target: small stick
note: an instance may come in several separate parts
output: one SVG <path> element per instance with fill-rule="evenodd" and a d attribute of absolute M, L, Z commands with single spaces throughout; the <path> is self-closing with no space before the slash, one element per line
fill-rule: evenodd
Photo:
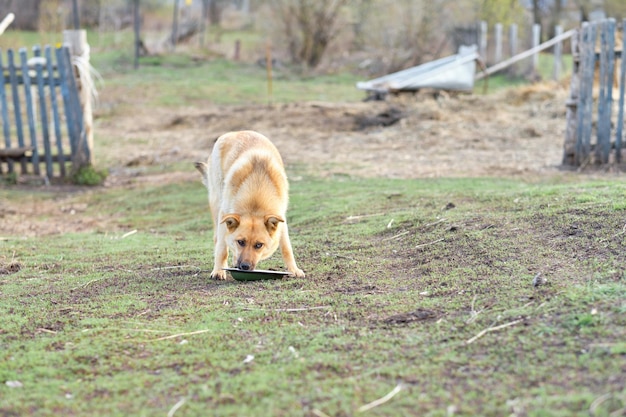
<path fill-rule="evenodd" d="M 39 328 L 36 330 L 43 332 L 53 334 L 57 334 L 57 331 L 52 330 L 44 328 Z"/>
<path fill-rule="evenodd" d="M 439 220 L 438 221 L 426 224 L 420 227 L 427 227 L 436 225 L 443 222 L 447 221 L 447 219 L 445 218 L 443 218 Z"/>
<path fill-rule="evenodd" d="M 137 233 L 137 229 L 133 230 L 129 232 L 128 232 L 121 236 L 121 239 L 123 239 L 136 233 Z"/>
<path fill-rule="evenodd" d="M 84 288 L 95 282 L 103 280 L 105 278 L 98 278 L 100 279 L 95 279 L 87 282 L 87 283 L 80 285 L 69 290 L 71 291 L 71 292 L 81 288 Z"/>
<path fill-rule="evenodd" d="M 520 319 L 510 322 L 497 326 L 488 328 L 483 330 L 477 334 L 477 335 L 466 341 L 466 344 L 470 344 L 472 343 L 479 338 L 485 335 L 486 333 L 498 330 L 515 325 L 523 321 L 523 319 Z"/>
<path fill-rule="evenodd" d="M 179 337 L 184 336 L 194 335 L 209 332 L 210 330 L 211 329 L 207 329 L 203 330 L 200 330 L 192 332 L 182 333 L 166 336 L 159 338 L 153 340 L 156 341 L 171 339 Z"/>
<path fill-rule="evenodd" d="M 402 390 L 402 384 L 398 384 L 393 390 L 383 397 L 372 402 L 368 404 L 362 406 L 356 411 L 361 413 L 369 410 L 385 403 L 392 399 L 392 398 Z"/>
<path fill-rule="evenodd" d="M 183 265 L 179 266 L 169 266 L 152 268 L 151 270 L 155 271 L 156 270 L 178 269 L 187 268 L 191 268 L 202 269 L 198 267 L 191 265 Z"/>
<path fill-rule="evenodd" d="M 243 308 L 243 310 L 252 311 L 265 311 L 286 312 L 296 312 L 313 310 L 326 309 L 330 308 L 332 306 L 315 306 L 311 307 L 293 308 L 277 309 L 273 309 L 269 310 L 252 308 Z"/>
<path fill-rule="evenodd" d="M 419 248 L 431 245 L 440 242 L 444 241 L 444 238 L 441 238 L 427 243 L 416 245 L 415 248 Z"/>
<path fill-rule="evenodd" d="M 330 417 L 329 415 L 318 409 L 313 409 L 311 413 L 318 417 Z"/>
<path fill-rule="evenodd" d="M 356 220 L 364 218 L 372 217 L 384 215 L 386 213 L 378 213 L 374 214 L 358 215 L 353 215 L 346 217 L 346 219 L 344 220 L 349 221 Z"/>
<path fill-rule="evenodd" d="M 174 414 L 185 402 L 186 401 L 184 397 L 183 397 L 170 409 L 167 415 L 167 417 L 173 417 Z"/>
<path fill-rule="evenodd" d="M 384 241 L 394 240 L 409 233 L 408 229 L 407 231 L 402 232 L 391 237 L 388 237 L 381 240 Z"/>

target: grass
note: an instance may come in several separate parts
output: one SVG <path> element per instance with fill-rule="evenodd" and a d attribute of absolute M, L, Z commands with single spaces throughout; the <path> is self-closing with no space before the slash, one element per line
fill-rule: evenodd
<path fill-rule="evenodd" d="M 623 203 L 626 183 L 620 180 L 564 180 L 534 183 L 502 179 L 372 180 L 343 177 L 324 179 L 306 177 L 292 183 L 290 222 L 297 259 L 308 278 L 246 283 L 210 281 L 211 233 L 203 186 L 198 182 L 142 187 L 131 193 L 122 189 L 105 189 L 73 195 L 67 203 L 87 204 L 83 216 L 109 219 L 106 225 L 89 232 L 30 238 L 5 235 L 0 253 L 0 352 L 0 412 L 4 415 L 165 415 L 177 405 L 176 415 L 203 415 L 208 408 L 219 416 L 262 415 L 350 416 L 399 385 L 403 388 L 392 399 L 366 412 L 371 415 L 506 415 L 553 416 L 590 415 L 607 416 L 626 406 L 624 340 L 626 325 L 626 265 Z M 0 198 L 18 202 L 33 198 L 28 192 L 0 188 Z M 261 267 L 282 267 L 277 254 Z M 532 280 L 539 272 L 548 282 L 533 288 Z M 58 197 L 53 192 L 37 196 L 41 204 Z M 479 335 L 485 329 L 510 324 L 503 328 Z M 10 388 L 6 381 L 19 381 L 20 387 Z"/>
<path fill-rule="evenodd" d="M 342 175 L 327 180 L 307 175 L 308 167 L 292 167 L 290 226 L 297 259 L 308 278 L 246 283 L 210 281 L 212 236 L 205 191 L 199 181 L 120 188 L 98 187 L 78 192 L 44 191 L 0 185 L 0 200 L 22 208 L 52 206 L 61 198 L 65 207 L 85 207 L 76 214 L 49 212 L 27 220 L 35 224 L 69 221 L 87 225 L 86 231 L 34 237 L 0 236 L 0 415 L 134 416 L 151 415 L 254 415 L 353 416 L 370 403 L 369 415 L 476 416 L 526 415 L 531 416 L 617 416 L 626 406 L 626 318 L 625 183 L 621 177 L 599 180 L 565 176 L 534 183 L 500 178 L 413 180 L 360 179 Z M 92 63 L 103 75 L 107 86 L 156 107 L 200 106 L 206 103 L 265 103 L 268 99 L 264 68 L 210 56 L 179 53 L 142 59 L 140 71 L 133 70 L 131 51 L 124 38 L 96 38 Z M 351 75 L 332 75 L 313 79 L 276 70 L 273 101 L 314 100 L 341 101 L 362 99 Z M 277 255 L 260 265 L 264 268 L 282 268 L 282 259 Z M 162 169 L 191 170 L 190 164 L 174 163 Z M 385 402 L 372 403 L 392 392 L 396 394 Z M 532 286 L 537 276 L 546 280 L 544 285 Z M 2 42 L 12 43 L 8 32 Z"/>

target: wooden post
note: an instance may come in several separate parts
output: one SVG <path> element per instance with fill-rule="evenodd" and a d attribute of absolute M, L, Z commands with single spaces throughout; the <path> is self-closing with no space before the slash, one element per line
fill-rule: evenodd
<path fill-rule="evenodd" d="M 510 27 L 509 39 L 510 53 L 511 58 L 517 54 L 517 25 L 513 23 Z M 511 70 L 514 74 L 515 72 L 514 67 L 512 65 Z"/>
<path fill-rule="evenodd" d="M 272 73 L 272 59 L 271 44 L 269 41 L 266 46 L 266 61 L 267 81 L 268 101 L 268 105 L 271 106 L 273 101 L 273 96 Z"/>
<path fill-rule="evenodd" d="M 235 43 L 235 47 L 233 59 L 236 61 L 238 61 L 240 60 L 240 56 L 241 42 L 239 39 L 236 39 Z"/>
<path fill-rule="evenodd" d="M 80 21 L 78 5 L 78 0 L 72 0 L 72 8 L 73 22 L 74 30 L 78 30 L 80 27 Z"/>
<path fill-rule="evenodd" d="M 624 18 L 622 22 L 622 36 L 621 67 L 619 85 L 620 92 L 619 93 L 618 116 L 616 131 L 616 138 L 615 142 L 616 148 L 615 161 L 617 164 L 621 163 L 622 134 L 624 126 L 624 114 L 626 82 L 626 18 Z"/>
<path fill-rule="evenodd" d="M 562 42 L 559 41 L 554 47 L 554 58 L 553 75 L 553 79 L 557 82 L 560 78 L 561 69 L 562 55 Z M 555 28 L 555 37 L 559 37 L 563 32 L 563 28 L 558 24 Z"/>
<path fill-rule="evenodd" d="M 537 47 L 540 43 L 541 25 L 535 23 L 532 28 L 532 46 L 533 48 Z M 533 75 L 537 74 L 538 68 L 539 58 L 539 54 L 538 52 L 532 55 L 532 71 Z"/>
<path fill-rule="evenodd" d="M 483 59 L 487 60 L 487 29 L 488 29 L 486 21 L 482 21 L 480 22 L 479 31 L 479 52 Z"/>
<path fill-rule="evenodd" d="M 139 65 L 139 59 L 141 42 L 140 31 L 140 21 L 139 4 L 139 0 L 133 0 L 133 21 L 135 41 L 134 56 L 134 63 L 133 65 L 134 69 L 138 69 Z"/>
<path fill-rule="evenodd" d="M 614 74 L 615 28 L 615 19 L 608 19 L 600 24 L 601 49 L 600 54 L 600 86 L 598 106 L 597 135 L 597 139 L 595 153 L 595 162 L 604 164 L 608 163 L 611 145 L 610 141 L 612 106 L 612 91 Z"/>
<path fill-rule="evenodd" d="M 577 136 L 575 156 L 575 161 L 576 165 L 580 166 L 589 162 L 590 154 L 590 141 L 592 130 L 593 96 L 593 79 L 595 64 L 595 46 L 597 29 L 595 24 L 584 23 L 582 29 L 580 78 L 580 91 L 578 113 Z"/>
<path fill-rule="evenodd" d="M 172 26 L 171 41 L 171 49 L 174 50 L 178 39 L 178 30 L 179 0 L 174 0 L 173 22 Z"/>
<path fill-rule="evenodd" d="M 73 170 L 75 171 L 83 166 L 93 165 L 94 161 L 93 154 L 93 134 L 92 87 L 91 82 L 87 82 L 90 78 L 89 70 L 90 66 L 90 48 L 87 42 L 86 34 L 85 30 L 67 30 L 63 32 L 64 44 L 69 46 L 77 82 L 83 115 L 83 132 L 81 132 L 80 141 L 77 147 L 77 154 L 73 160 Z"/>
<path fill-rule="evenodd" d="M 571 37 L 571 48 L 573 65 L 570 83 L 570 94 L 566 104 L 566 128 L 562 164 L 571 166 L 575 165 L 575 153 L 577 138 L 578 116 L 578 109 L 580 80 L 579 76 L 580 66 L 580 50 L 579 50 L 581 31 L 577 30 L 575 35 Z"/>
<path fill-rule="evenodd" d="M 496 64 L 502 61 L 502 37 L 503 29 L 502 24 L 499 23 L 495 25 L 495 49 L 494 60 Z"/>

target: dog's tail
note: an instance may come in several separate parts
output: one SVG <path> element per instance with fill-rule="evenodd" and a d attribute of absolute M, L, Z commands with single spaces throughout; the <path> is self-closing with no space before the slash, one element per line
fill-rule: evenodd
<path fill-rule="evenodd" d="M 208 183 L 209 185 L 208 178 L 208 164 L 204 162 L 195 162 L 194 165 L 202 175 L 202 182 L 208 189 Z"/>

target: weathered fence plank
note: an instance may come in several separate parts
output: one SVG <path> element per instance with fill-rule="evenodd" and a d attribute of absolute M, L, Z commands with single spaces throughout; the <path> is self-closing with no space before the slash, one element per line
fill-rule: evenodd
<path fill-rule="evenodd" d="M 18 80 L 17 73 L 14 61 L 14 54 L 13 50 L 8 50 L 7 53 L 9 76 L 11 83 L 11 89 L 13 100 L 13 104 L 15 112 L 15 118 L 16 130 L 18 141 L 19 148 L 25 148 L 25 145 L 23 132 L 21 116 L 22 115 L 18 89 Z M 20 159 L 21 173 L 26 175 L 27 171 L 26 158 L 25 156 Z"/>
<path fill-rule="evenodd" d="M 591 124 L 585 121 L 592 119 L 592 114 L 593 100 L 592 96 L 593 88 L 593 79 L 595 60 L 594 46 L 596 41 L 597 30 L 595 25 L 585 24 L 582 29 L 580 77 L 580 96 L 578 114 L 578 132 L 576 150 L 577 165 L 581 165 L 589 160 L 590 152 Z"/>
<path fill-rule="evenodd" d="M 4 142 L 7 149 L 11 146 L 10 137 L 10 130 L 8 110 L 7 101 L 7 96 L 5 88 L 5 81 L 4 70 L 0 70 L 0 102 L 2 117 L 3 130 Z M 8 172 L 13 172 L 13 163 L 12 159 L 7 161 L 8 168 Z M 0 51 L 0 69 L 3 69 L 4 67 L 1 50 Z M 2 167 L 0 164 L 0 175 L 2 172 Z"/>
<path fill-rule="evenodd" d="M 611 145 L 611 137 L 610 133 L 611 129 L 612 93 L 614 71 L 615 29 L 615 19 L 610 19 L 599 24 L 600 32 L 600 67 L 599 90 L 597 130 L 597 143 L 595 151 L 595 159 L 604 164 L 608 163 Z"/>
<path fill-rule="evenodd" d="M 56 82 L 52 65 L 52 55 L 50 46 L 46 46 L 44 53 L 46 61 L 48 80 L 47 78 L 50 94 L 50 99 L 52 111 L 57 149 L 58 161 L 60 170 L 60 174 L 63 178 L 66 174 L 65 165 L 65 158 L 62 141 L 61 126 L 55 88 Z"/>
<path fill-rule="evenodd" d="M 19 51 L 20 59 L 21 63 L 22 77 L 26 107 L 27 124 L 32 148 L 32 163 L 35 175 L 40 175 L 39 162 L 39 156 L 37 139 L 35 127 L 35 118 L 33 108 L 33 103 L 30 74 L 29 73 L 28 62 L 25 49 L 21 48 Z"/>
<path fill-rule="evenodd" d="M 51 151 L 49 131 L 48 114 L 45 97 L 45 93 L 42 62 L 41 51 L 40 46 L 36 46 L 33 48 L 33 52 L 35 59 L 35 67 L 37 87 L 37 93 L 39 100 L 39 112 L 41 116 L 42 137 L 45 155 L 44 156 L 46 168 L 46 174 L 48 178 L 53 177 L 52 153 Z M 33 164 L 38 163 L 33 160 Z"/>
<path fill-rule="evenodd" d="M 0 139 L 0 173 L 15 173 L 16 165 L 20 164 L 20 174 L 44 175 L 48 179 L 58 176 L 62 177 L 66 175 L 66 163 L 77 156 L 67 151 L 78 150 L 82 131 L 82 112 L 78 94 L 73 65 L 67 47 L 56 48 L 53 54 L 52 47 L 46 46 L 43 52 L 39 46 L 32 47 L 33 57 L 29 60 L 26 48 L 19 49 L 19 64 L 17 63 L 14 51 L 10 49 L 6 51 L 7 63 L 5 67 L 0 50 L 0 100 L 3 141 Z M 83 148 L 82 153 L 88 155 L 90 150 Z M 79 167 L 73 163 L 72 170 Z M 63 99 L 56 99 L 59 94 Z M 85 160 L 83 154 L 81 161 Z"/>
<path fill-rule="evenodd" d="M 626 56 L 623 50 L 626 39 L 626 30 L 622 34 L 622 50 L 616 50 L 616 39 L 617 25 L 615 19 L 608 19 L 600 22 L 584 23 L 579 31 L 578 42 L 573 44 L 572 50 L 574 61 L 572 80 L 570 86 L 570 97 L 567 103 L 566 130 L 563 161 L 564 165 L 584 166 L 591 164 L 603 165 L 621 162 L 624 122 L 624 107 L 626 83 Z M 613 105 L 613 91 L 615 87 L 619 88 L 619 98 L 616 112 Z M 621 57 L 621 61 L 619 81 L 615 76 L 616 60 Z M 612 144 L 612 131 L 615 125 L 615 140 Z M 626 29 L 626 18 L 622 23 L 623 30 Z M 575 139 L 575 146 L 571 145 Z"/>
<path fill-rule="evenodd" d="M 616 153 L 615 158 L 617 164 L 621 163 L 622 138 L 624 123 L 624 107 L 626 84 L 626 54 L 624 49 L 626 49 L 626 17 L 622 21 L 622 40 L 621 63 L 619 83 L 619 93 L 618 116 L 616 131 L 616 138 L 615 142 Z"/>

